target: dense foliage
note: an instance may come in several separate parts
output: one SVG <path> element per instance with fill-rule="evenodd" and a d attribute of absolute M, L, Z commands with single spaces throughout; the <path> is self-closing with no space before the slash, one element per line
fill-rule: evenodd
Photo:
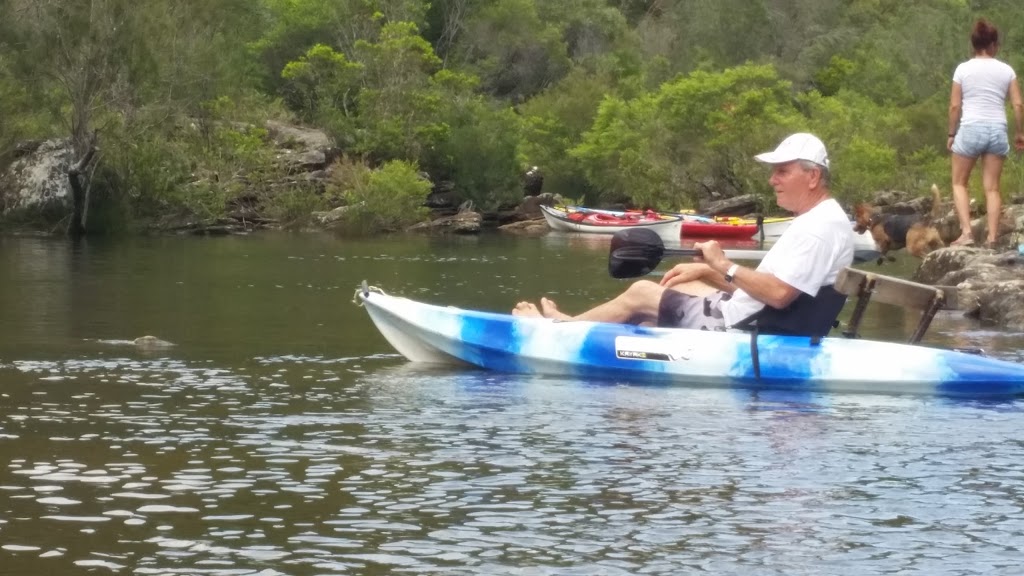
<path fill-rule="evenodd" d="M 429 191 L 415 172 L 424 171 L 433 182 L 449 180 L 460 197 L 486 209 L 511 204 L 521 195 L 520 178 L 527 166 L 541 166 L 546 189 L 587 203 L 620 202 L 670 209 L 690 207 L 712 194 L 755 193 L 772 209 L 764 171 L 749 159 L 793 130 L 819 133 L 832 150 L 836 194 L 849 201 L 888 187 L 924 194 L 932 181 L 948 190 L 948 157 L 944 148 L 950 78 L 955 65 L 970 56 L 969 27 L 980 15 L 992 19 L 1003 31 L 1002 58 L 1024 74 L 1024 10 L 1013 0 L 521 0 L 0 0 L 0 166 L 10 159 L 18 141 L 68 136 L 80 153 L 98 130 L 101 153 L 92 180 L 97 228 L 170 213 L 215 219 L 242 198 L 254 199 L 283 218 L 298 220 L 303 211 L 371 201 L 383 208 L 375 220 L 358 207 L 352 212 L 387 229 L 405 222 Z M 381 168 L 381 175 L 333 179 L 327 187 L 282 187 L 264 125 L 269 118 L 321 128 L 339 144 L 348 175 Z M 1016 158 L 1007 167 L 1003 186 L 1013 194 L 1024 189 L 1024 169 Z"/>

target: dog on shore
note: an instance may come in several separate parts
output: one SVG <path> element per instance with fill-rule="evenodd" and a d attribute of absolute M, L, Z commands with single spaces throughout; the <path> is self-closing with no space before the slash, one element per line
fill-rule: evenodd
<path fill-rule="evenodd" d="M 868 230 L 881 254 L 877 264 L 882 264 L 883 260 L 895 261 L 894 257 L 887 254 L 891 251 L 906 248 L 909 253 L 921 259 L 927 254 L 946 245 L 934 223 L 940 218 L 942 208 L 939 188 L 933 184 L 931 190 L 933 198 L 930 213 L 924 216 L 913 214 L 905 215 L 880 213 L 872 204 L 860 203 L 854 206 L 855 223 L 854 229 L 858 234 Z"/>

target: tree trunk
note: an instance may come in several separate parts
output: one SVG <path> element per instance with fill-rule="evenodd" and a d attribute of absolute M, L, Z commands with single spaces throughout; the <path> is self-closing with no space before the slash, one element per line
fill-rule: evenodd
<path fill-rule="evenodd" d="M 96 142 L 96 133 L 91 134 L 85 154 L 69 168 L 67 172 L 72 193 L 73 207 L 73 213 L 68 228 L 68 234 L 74 238 L 78 238 L 84 235 L 86 230 L 85 225 L 88 197 L 87 191 L 88 184 L 83 185 L 83 174 L 91 163 L 97 151 Z"/>

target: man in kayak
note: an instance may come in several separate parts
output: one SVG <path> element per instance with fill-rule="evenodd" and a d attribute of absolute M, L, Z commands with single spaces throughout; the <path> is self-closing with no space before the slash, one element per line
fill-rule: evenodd
<path fill-rule="evenodd" d="M 829 191 L 830 171 L 826 148 L 819 138 L 807 133 L 796 133 L 783 140 L 775 150 L 754 157 L 772 168 L 769 182 L 775 191 L 777 204 L 797 216 L 755 269 L 742 266 L 728 260 L 718 242 L 714 240 L 695 244 L 704 256 L 698 261 L 676 265 L 658 282 L 639 280 L 614 299 L 576 316 L 564 314 L 551 299 L 542 298 L 540 308 L 530 302 L 520 302 L 511 313 L 521 316 L 542 316 L 555 319 L 624 323 L 648 323 L 660 326 L 702 329 L 749 328 L 752 319 L 767 332 L 796 334 L 825 335 L 846 299 L 831 288 L 838 273 L 853 262 L 854 240 L 848 217 Z"/>

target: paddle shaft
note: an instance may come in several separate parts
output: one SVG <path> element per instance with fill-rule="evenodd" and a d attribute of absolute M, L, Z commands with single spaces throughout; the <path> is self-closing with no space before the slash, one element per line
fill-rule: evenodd
<path fill-rule="evenodd" d="M 722 251 L 729 260 L 762 260 L 767 253 L 767 250 L 752 250 L 726 249 Z M 871 261 L 877 259 L 881 253 L 874 250 L 855 250 L 854 259 L 854 263 L 861 263 Z M 696 249 L 678 249 L 664 248 L 664 255 L 671 255 L 693 257 L 702 255 L 700 251 Z"/>
<path fill-rule="evenodd" d="M 767 253 L 765 250 L 751 250 L 727 249 L 723 251 L 726 257 L 731 260 L 762 260 Z M 692 257 L 701 256 L 701 251 L 697 249 L 678 249 L 664 248 L 664 255 L 687 256 Z"/>
<path fill-rule="evenodd" d="M 701 249 L 693 248 L 684 249 L 676 248 L 666 248 L 660 236 L 654 231 L 644 228 L 628 228 L 616 232 L 612 239 L 608 265 L 609 273 L 613 278 L 633 278 L 645 275 L 653 271 L 665 256 L 698 257 L 702 255 Z M 759 261 L 765 257 L 767 250 L 741 250 L 730 249 L 722 251 L 728 260 Z M 871 251 L 870 255 L 855 251 L 854 262 L 861 262 L 877 256 L 877 252 Z"/>

